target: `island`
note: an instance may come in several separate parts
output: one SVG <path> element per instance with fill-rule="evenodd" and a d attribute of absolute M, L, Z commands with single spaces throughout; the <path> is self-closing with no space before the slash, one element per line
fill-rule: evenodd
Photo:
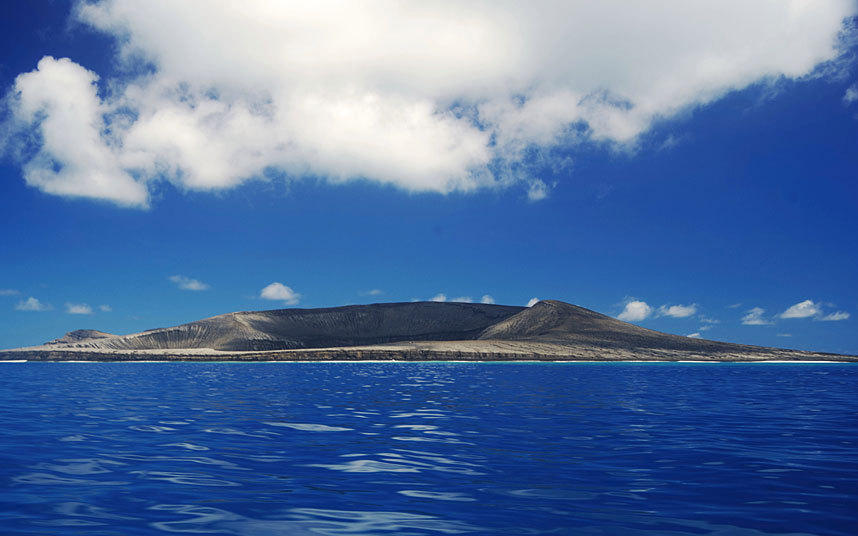
<path fill-rule="evenodd" d="M 803 351 L 729 343 L 668 334 L 639 327 L 579 306 L 555 300 L 543 300 L 530 307 L 452 302 L 420 302 L 384 303 L 326 308 L 233 312 L 173 327 L 155 329 L 127 335 L 114 335 L 94 330 L 77 330 L 39 346 L 0 350 L 1 360 L 54 361 L 343 361 L 380 360 L 407 361 L 858 361 L 858 356 Z"/>

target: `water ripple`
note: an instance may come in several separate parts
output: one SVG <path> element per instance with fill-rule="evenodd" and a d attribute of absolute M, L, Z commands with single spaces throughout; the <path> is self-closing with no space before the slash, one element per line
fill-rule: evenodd
<path fill-rule="evenodd" d="M 38 534 L 112 536 L 160 533 L 232 534 L 240 536 L 378 534 L 553 534 L 671 536 L 709 534 L 746 536 L 783 535 L 853 536 L 858 518 L 858 367 L 847 365 L 541 364 L 395 363 L 251 363 L 75 364 L 30 363 L 4 370 L 0 384 L 0 534 L 12 536 Z"/>

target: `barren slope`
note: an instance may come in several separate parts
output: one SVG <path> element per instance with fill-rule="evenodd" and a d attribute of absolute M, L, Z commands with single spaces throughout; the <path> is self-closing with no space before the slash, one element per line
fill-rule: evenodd
<path fill-rule="evenodd" d="M 376 359 L 416 360 L 627 360 L 827 360 L 856 361 L 858 357 L 759 347 L 696 339 L 653 331 L 620 321 L 593 311 L 559 301 L 545 300 L 529 308 L 481 304 L 424 302 L 363 305 L 320 309 L 295 309 L 230 313 L 174 327 L 152 330 L 124 336 L 116 336 L 92 330 L 79 330 L 41 346 L 0 352 L 0 359 L 77 360 L 215 359 L 220 360 L 353 360 Z"/>
<path fill-rule="evenodd" d="M 478 338 L 488 340 L 519 340 L 560 344 L 587 345 L 606 348 L 679 350 L 698 352 L 735 352 L 758 347 L 691 338 L 658 332 L 627 323 L 591 310 L 555 300 L 544 300 L 486 329 Z"/>
<path fill-rule="evenodd" d="M 174 327 L 158 329 L 130 335 L 101 338 L 82 338 L 76 341 L 70 334 L 63 338 L 69 347 L 137 350 L 201 348 L 229 351 L 251 351 L 364 345 L 413 340 L 439 340 L 474 339 L 487 327 L 520 311 L 522 307 L 461 303 L 416 302 L 366 305 L 313 309 L 289 309 L 253 312 L 240 312 L 221 315 Z"/>

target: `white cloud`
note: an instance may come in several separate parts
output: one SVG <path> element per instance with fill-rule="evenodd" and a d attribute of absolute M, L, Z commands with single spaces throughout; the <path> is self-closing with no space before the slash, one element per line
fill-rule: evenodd
<path fill-rule="evenodd" d="M 379 296 L 384 294 L 384 291 L 380 289 L 371 289 L 371 290 L 360 292 L 359 294 L 363 296 Z"/>
<path fill-rule="evenodd" d="M 620 320 L 631 322 L 642 321 L 651 315 L 654 309 L 644 301 L 634 300 L 626 302 L 624 309 L 617 317 Z"/>
<path fill-rule="evenodd" d="M 110 145 L 101 132 L 108 126 L 103 117 L 110 109 L 98 98 L 95 83 L 99 76 L 66 58 L 58 60 L 48 56 L 39 61 L 36 71 L 17 76 L 14 88 L 13 108 L 16 121 L 35 125 L 41 144 L 39 150 L 22 168 L 26 183 L 47 193 L 71 197 L 85 197 L 102 199 L 126 206 L 148 206 L 148 195 L 146 186 L 136 181 L 118 160 L 118 150 Z"/>
<path fill-rule="evenodd" d="M 701 333 L 697 332 L 693 333 L 686 335 L 686 337 L 693 338 L 702 338 Z"/>
<path fill-rule="evenodd" d="M 844 103 L 848 105 L 858 101 L 858 84 L 854 84 L 847 89 L 843 97 Z"/>
<path fill-rule="evenodd" d="M 540 301 L 539 298 L 533 297 L 527 302 L 526 307 L 531 307 Z"/>
<path fill-rule="evenodd" d="M 33 297 L 28 297 L 28 298 L 17 303 L 15 307 L 16 310 L 25 311 L 31 311 L 38 312 L 50 310 L 51 306 L 43 303 L 39 300 Z"/>
<path fill-rule="evenodd" d="M 704 323 L 705 324 L 716 324 L 720 323 L 720 320 L 710 317 L 704 315 L 700 315 L 699 318 L 700 322 Z"/>
<path fill-rule="evenodd" d="M 155 182 L 167 180 L 186 190 L 210 191 L 231 188 L 275 168 L 289 177 L 319 176 L 333 183 L 365 179 L 415 192 L 452 192 L 522 183 L 533 201 L 547 195 L 547 185 L 528 168 L 558 145 L 568 148 L 588 140 L 630 145 L 654 123 L 758 82 L 801 77 L 839 54 L 837 36 L 844 18 L 856 12 L 853 0 L 779 1 L 714 0 L 690 5 L 684 0 L 636 4 L 618 0 L 527 3 L 484 0 L 472 2 L 323 2 L 281 3 L 253 0 L 237 3 L 221 0 L 107 0 L 80 3 L 74 11 L 79 21 L 116 38 L 121 62 L 130 73 L 103 81 L 108 90 L 99 95 L 94 84 L 97 75 L 68 59 L 43 58 L 35 70 L 17 77 L 12 102 L 16 122 L 38 135 L 40 149 L 22 165 L 26 182 L 51 194 L 108 200 L 121 205 L 145 207 Z"/>
<path fill-rule="evenodd" d="M 112 308 L 111 306 L 106 304 L 99 305 L 99 310 L 103 312 L 112 312 Z"/>
<path fill-rule="evenodd" d="M 468 296 L 462 296 L 450 299 L 451 302 L 470 303 L 474 302 L 473 301 L 472 297 Z"/>
<path fill-rule="evenodd" d="M 83 303 L 66 303 L 65 305 L 67 314 L 89 315 L 93 313 L 92 307 L 87 304 Z"/>
<path fill-rule="evenodd" d="M 181 275 L 173 275 L 168 278 L 169 280 L 177 285 L 179 289 L 193 291 L 201 291 L 209 289 L 209 285 L 198 280 Z"/>
<path fill-rule="evenodd" d="M 447 296 L 443 293 L 439 293 L 429 300 L 431 301 L 436 302 L 446 302 L 447 300 Z"/>
<path fill-rule="evenodd" d="M 811 300 L 805 300 L 791 306 L 785 311 L 778 316 L 784 319 L 801 318 L 805 318 L 817 316 L 821 314 L 821 307 Z"/>
<path fill-rule="evenodd" d="M 748 310 L 746 315 L 742 319 L 742 324 L 747 325 L 768 325 L 772 324 L 772 322 L 764 318 L 765 309 L 759 307 L 755 307 L 749 310 Z"/>
<path fill-rule="evenodd" d="M 269 300 L 282 301 L 289 305 L 298 305 L 301 295 L 288 286 L 278 282 L 274 282 L 264 287 L 260 292 L 260 297 Z"/>
<path fill-rule="evenodd" d="M 777 336 L 779 337 L 783 337 L 787 338 L 792 337 L 792 334 L 788 333 L 778 333 Z"/>
<path fill-rule="evenodd" d="M 495 299 L 490 295 L 486 294 L 481 297 L 480 303 L 484 304 L 495 304 Z"/>
<path fill-rule="evenodd" d="M 821 317 L 819 320 L 826 321 L 838 321 L 845 320 L 851 317 L 849 312 L 843 311 L 838 311 Z"/>
<path fill-rule="evenodd" d="M 539 201 L 545 199 L 548 195 L 548 185 L 543 181 L 539 179 L 533 179 L 530 183 L 527 193 L 528 199 L 531 201 Z"/>
<path fill-rule="evenodd" d="M 0 289 L 0 296 L 15 296 L 20 294 L 21 293 L 17 290 L 13 289 Z"/>
<path fill-rule="evenodd" d="M 697 311 L 697 304 L 690 304 L 688 305 L 673 305 L 669 306 L 665 305 L 660 306 L 658 310 L 659 314 L 665 316 L 669 316 L 675 318 L 686 318 L 694 315 Z"/>
<path fill-rule="evenodd" d="M 740 302 L 726 306 L 729 308 L 733 309 L 738 308 L 742 306 L 742 303 Z"/>

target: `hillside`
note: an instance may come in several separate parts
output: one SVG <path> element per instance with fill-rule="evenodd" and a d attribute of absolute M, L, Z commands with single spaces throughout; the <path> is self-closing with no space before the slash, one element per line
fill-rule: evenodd
<path fill-rule="evenodd" d="M 521 311 L 523 307 L 461 303 L 416 302 L 349 306 L 333 308 L 307 309 L 286 309 L 265 311 L 229 313 L 178 326 L 152 330 L 124 336 L 111 336 L 90 330 L 78 330 L 48 344 L 82 348 L 95 348 L 123 350 L 174 349 L 203 348 L 225 351 L 250 351 L 366 345 L 415 340 L 463 340 L 474 339 L 488 327 Z"/>
<path fill-rule="evenodd" d="M 759 347 L 691 338 L 648 330 L 584 308 L 554 300 L 544 300 L 529 308 L 486 304 L 422 302 L 376 304 L 314 309 L 289 309 L 229 313 L 178 326 L 151 330 L 128 335 L 113 335 L 94 330 L 77 330 L 37 347 L 0 351 L 1 359 L 65 360 L 216 359 L 244 360 L 363 359 L 570 360 L 856 360 L 856 357 Z"/>

